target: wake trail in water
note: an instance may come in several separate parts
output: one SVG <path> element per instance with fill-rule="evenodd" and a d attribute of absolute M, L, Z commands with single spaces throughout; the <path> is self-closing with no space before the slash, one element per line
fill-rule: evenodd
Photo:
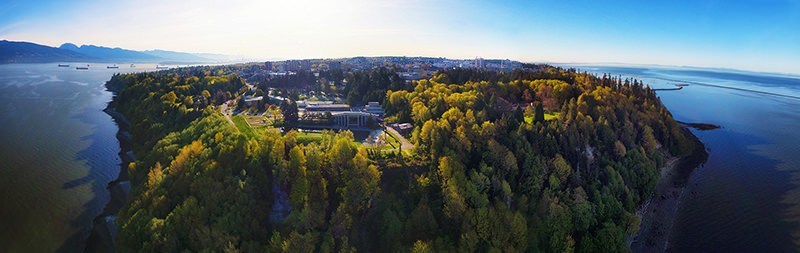
<path fill-rule="evenodd" d="M 673 82 L 685 83 L 702 86 L 727 89 L 748 92 L 776 96 L 787 98 L 796 99 L 800 100 L 800 96 L 789 95 L 771 92 L 749 89 L 733 87 L 706 83 L 694 81 L 689 81 L 674 79 L 664 78 L 660 77 L 644 76 L 632 76 L 635 78 L 649 78 L 656 79 Z"/>

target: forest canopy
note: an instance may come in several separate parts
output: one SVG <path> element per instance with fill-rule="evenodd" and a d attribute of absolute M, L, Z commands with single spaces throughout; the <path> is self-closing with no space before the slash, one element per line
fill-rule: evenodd
<path fill-rule="evenodd" d="M 117 75 L 106 85 L 117 94 L 112 105 L 130 121 L 134 149 L 139 159 L 128 166 L 133 185 L 132 198 L 119 214 L 117 249 L 121 252 L 241 251 L 246 252 L 428 252 L 432 251 L 487 252 L 617 252 L 628 251 L 625 239 L 638 231 L 637 207 L 653 194 L 659 176 L 658 169 L 669 159 L 688 155 L 694 146 L 653 92 L 639 81 L 593 75 L 544 65 L 530 65 L 527 69 L 504 72 L 468 69 L 443 70 L 430 78 L 403 84 L 385 69 L 349 74 L 345 98 L 354 103 L 383 100 L 387 122 L 410 123 L 414 126 L 409 136 L 416 148 L 411 152 L 382 156 L 354 142 L 353 133 L 326 131 L 321 142 L 298 143 L 297 132 L 267 128 L 254 135 L 242 134 L 216 108 L 244 93 L 244 80 L 223 70 L 230 67 L 196 67 L 146 73 Z M 281 80 L 274 85 L 288 85 Z"/>

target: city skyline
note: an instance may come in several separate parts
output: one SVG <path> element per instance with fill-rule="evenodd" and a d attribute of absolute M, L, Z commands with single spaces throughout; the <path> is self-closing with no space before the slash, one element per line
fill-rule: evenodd
<path fill-rule="evenodd" d="M 458 59 L 483 58 L 517 60 L 527 62 L 648 64 L 724 68 L 796 74 L 800 73 L 800 34 L 793 30 L 800 25 L 800 2 L 792 0 L 759 2 L 749 1 L 696 3 L 687 1 L 660 3 L 621 2 L 605 3 L 582 2 L 569 4 L 542 2 L 505 1 L 501 3 L 482 1 L 406 1 L 399 3 L 388 1 L 295 1 L 291 2 L 199 1 L 177 3 L 148 1 L 106 3 L 97 1 L 73 2 L 54 0 L 36 2 L 12 1 L 0 8 L 0 39 L 27 41 L 57 47 L 62 43 L 89 44 L 138 50 L 159 49 L 199 53 L 217 53 L 267 59 L 329 58 L 396 55 L 445 57 Z"/>

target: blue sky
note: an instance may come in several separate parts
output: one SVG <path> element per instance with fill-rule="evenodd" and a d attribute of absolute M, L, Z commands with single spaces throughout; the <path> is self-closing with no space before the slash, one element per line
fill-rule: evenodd
<path fill-rule="evenodd" d="M 5 0 L 0 7 L 0 39 L 22 40 L 55 46 L 65 42 L 111 46 L 142 50 L 151 49 L 232 54 L 268 58 L 345 57 L 360 55 L 415 55 L 461 58 L 506 58 L 520 61 L 653 64 L 732 68 L 760 71 L 800 73 L 800 0 L 729 1 L 558 1 L 354 0 L 334 1 L 312 0 L 286 1 L 214 0 L 172 1 L 145 0 L 131 1 L 62 1 L 31 1 Z"/>

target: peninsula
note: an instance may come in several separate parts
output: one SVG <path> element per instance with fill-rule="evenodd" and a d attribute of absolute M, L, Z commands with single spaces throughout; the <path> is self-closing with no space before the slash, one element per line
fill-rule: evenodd
<path fill-rule="evenodd" d="M 131 149 L 137 159 L 123 165 L 132 183 L 131 195 L 116 217 L 115 249 L 121 252 L 225 251 L 229 250 L 286 252 L 375 251 L 556 251 L 611 252 L 628 251 L 628 240 L 651 228 L 650 217 L 636 214 L 667 183 L 688 175 L 705 157 L 704 147 L 694 136 L 675 121 L 652 90 L 637 80 L 595 76 L 572 69 L 499 61 L 497 67 L 474 65 L 469 67 L 419 70 L 391 67 L 363 68 L 359 67 L 392 58 L 350 58 L 332 60 L 306 60 L 181 68 L 144 73 L 115 75 L 106 85 L 117 94 L 110 105 L 130 122 Z M 352 113 L 346 124 L 336 118 L 341 107 Z M 672 176 L 658 170 L 672 167 Z"/>

